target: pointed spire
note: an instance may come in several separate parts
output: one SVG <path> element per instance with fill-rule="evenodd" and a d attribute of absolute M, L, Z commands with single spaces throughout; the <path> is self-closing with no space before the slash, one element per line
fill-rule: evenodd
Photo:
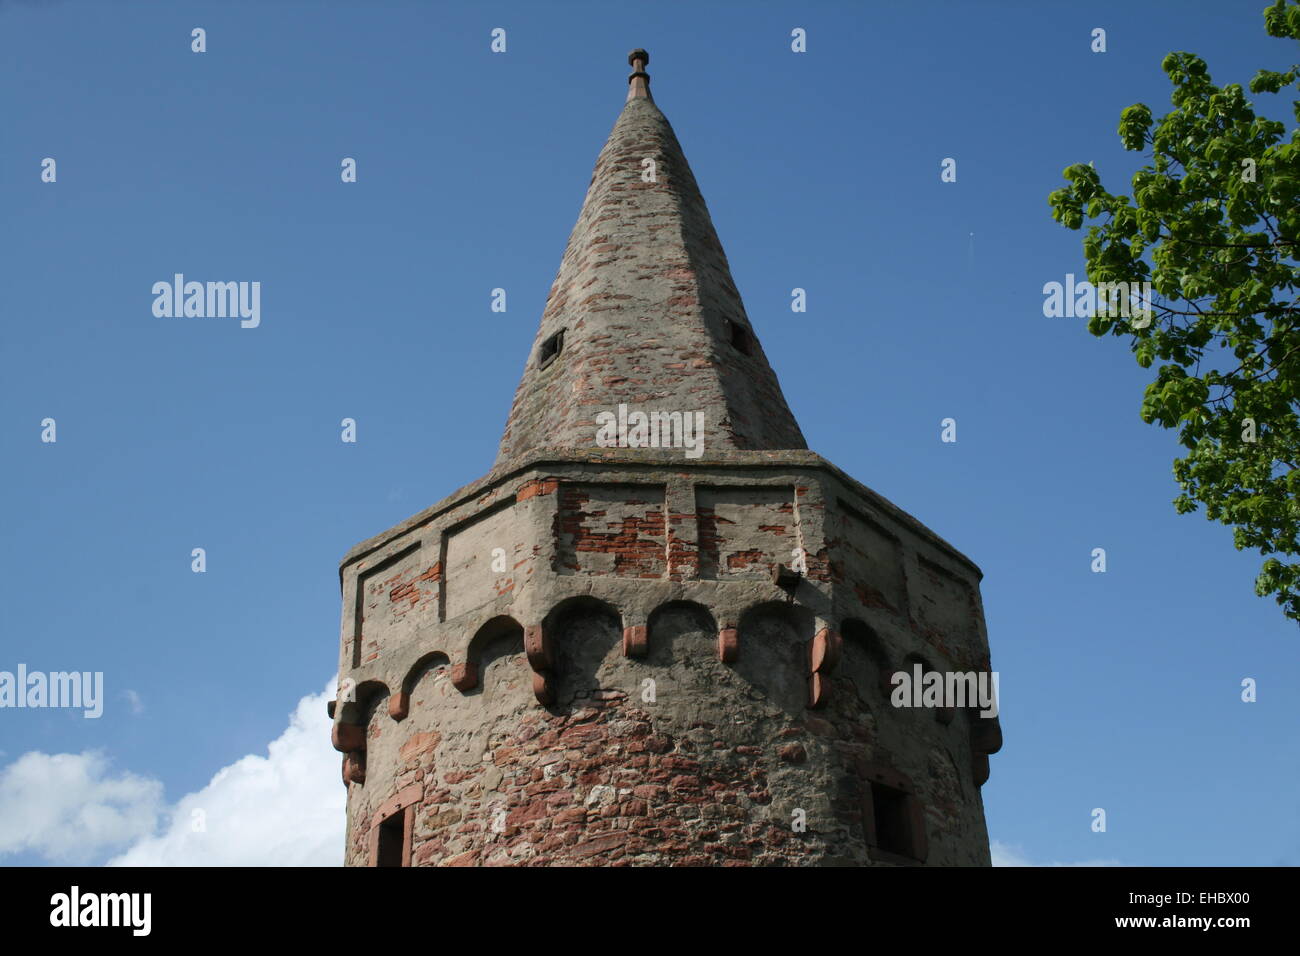
<path fill-rule="evenodd" d="M 633 70 L 628 79 L 629 85 L 627 99 L 644 98 L 653 100 L 649 91 L 650 76 L 645 70 L 649 62 L 649 53 L 643 49 L 639 48 L 629 52 L 628 61 Z"/>
<path fill-rule="evenodd" d="M 501 443 L 497 464 L 545 449 L 601 448 L 600 424 L 617 415 L 635 412 L 703 416 L 703 456 L 713 451 L 806 449 L 806 443 L 748 319 L 703 198 L 671 126 L 649 95 L 646 51 L 632 51 L 628 99 L 598 159 L 581 212 L 548 297 L 532 352 L 528 357 Z"/>

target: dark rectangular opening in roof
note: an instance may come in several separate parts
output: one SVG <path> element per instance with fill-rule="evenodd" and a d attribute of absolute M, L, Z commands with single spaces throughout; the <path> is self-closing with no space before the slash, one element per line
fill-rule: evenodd
<path fill-rule="evenodd" d="M 538 359 L 539 367 L 546 368 L 561 352 L 563 345 L 564 330 L 562 329 L 543 341 L 539 348 Z"/>
<path fill-rule="evenodd" d="M 729 343 L 738 351 L 746 355 L 751 354 L 751 339 L 747 330 L 740 324 L 732 320 L 728 320 Z"/>

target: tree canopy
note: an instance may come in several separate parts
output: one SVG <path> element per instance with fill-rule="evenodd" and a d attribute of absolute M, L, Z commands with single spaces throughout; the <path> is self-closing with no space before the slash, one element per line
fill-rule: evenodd
<path fill-rule="evenodd" d="M 1237 549 L 1257 549 L 1265 558 L 1255 585 L 1259 596 L 1273 595 L 1287 617 L 1300 621 L 1300 322 L 1298 242 L 1300 238 L 1300 99 L 1291 103 L 1294 126 L 1258 115 L 1240 84 L 1214 85 L 1204 60 L 1189 52 L 1168 53 L 1161 66 L 1173 85 L 1171 112 L 1157 120 L 1141 102 L 1121 112 L 1118 131 L 1124 149 L 1146 153 L 1150 161 L 1131 177 L 1131 196 L 1107 192 L 1094 165 L 1071 164 L 1062 174 L 1069 184 L 1049 195 L 1053 218 L 1074 231 L 1090 221 L 1083 243 L 1089 280 L 1096 286 L 1124 282 L 1128 290 L 1149 282 L 1153 295 L 1146 315 L 1110 307 L 1102 295 L 1087 327 L 1093 335 L 1126 338 L 1140 367 L 1156 369 L 1141 401 L 1141 419 L 1177 431 L 1186 453 L 1172 464 L 1181 492 L 1173 502 L 1179 514 L 1204 508 L 1206 517 L 1232 527 Z M 1295 59 L 1300 47 L 1300 3 L 1278 0 L 1263 11 L 1267 35 L 1291 41 L 1277 53 Z M 1253 94 L 1276 94 L 1300 85 L 1300 64 L 1282 70 L 1260 69 L 1248 86 Z"/>

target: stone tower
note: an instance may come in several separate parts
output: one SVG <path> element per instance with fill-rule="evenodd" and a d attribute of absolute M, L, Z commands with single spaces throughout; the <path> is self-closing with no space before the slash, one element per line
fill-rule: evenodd
<path fill-rule="evenodd" d="M 997 722 L 972 706 L 892 707 L 893 673 L 988 673 L 989 655 L 975 565 L 919 522 L 809 450 L 746 314 L 698 187 L 671 127 L 650 96 L 646 51 L 632 52 L 628 99 L 599 158 L 541 320 L 491 473 L 351 551 L 342 562 L 341 691 L 331 710 L 347 793 L 347 865 L 808 865 L 989 864 L 981 789 L 1001 740 Z"/>

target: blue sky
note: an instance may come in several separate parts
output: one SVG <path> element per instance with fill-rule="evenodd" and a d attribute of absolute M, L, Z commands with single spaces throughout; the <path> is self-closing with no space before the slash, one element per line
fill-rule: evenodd
<path fill-rule="evenodd" d="M 341 805 L 343 790 L 316 699 L 337 664 L 340 560 L 345 551 L 485 473 L 597 154 L 624 101 L 627 50 L 648 48 L 654 98 L 672 122 L 708 203 L 748 311 L 811 447 L 924 522 L 979 563 L 994 667 L 1000 672 L 1006 744 L 983 791 L 990 833 L 1005 857 L 1032 862 L 1215 865 L 1299 864 L 1296 627 L 1252 591 L 1259 556 L 1233 551 L 1229 529 L 1173 511 L 1175 438 L 1137 418 L 1145 376 L 1119 340 L 1091 338 L 1082 320 L 1044 318 L 1042 284 L 1084 272 L 1079 236 L 1053 223 L 1046 198 L 1069 163 L 1093 161 L 1116 192 L 1137 164 L 1114 134 L 1120 110 L 1138 100 L 1166 113 L 1169 85 L 1158 64 L 1171 49 L 1200 53 L 1218 83 L 1294 63 L 1294 49 L 1262 32 L 1263 0 L 1170 2 L 440 4 L 419 2 L 0 2 L 0 204 L 6 225 L 0 358 L 0 445 L 5 547 L 0 555 L 0 669 L 104 671 L 107 711 L 96 721 L 68 711 L 0 711 L 0 806 L 36 803 L 54 755 L 99 755 L 59 764 L 98 798 L 148 804 L 141 818 L 103 827 L 74 850 L 22 830 L 71 825 L 52 817 L 0 825 L 0 863 L 102 862 L 169 826 L 183 796 L 210 792 L 213 774 L 284 739 L 321 740 L 319 792 Z M 262 282 L 262 324 L 155 318 L 151 286 L 174 275 Z M 1258 703 L 1240 702 L 1241 678 L 1258 679 Z M 340 183 L 341 158 L 357 159 L 358 183 Z M 356 445 L 338 440 L 343 417 L 358 421 Z M 791 288 L 807 289 L 808 312 L 790 312 Z M 489 311 L 492 288 L 507 289 L 508 312 Z M 944 417 L 958 420 L 958 442 L 939 442 Z M 40 182 L 42 158 L 57 159 L 57 183 Z M 943 158 L 957 159 L 957 183 L 939 181 Z M 207 30 L 207 53 L 190 52 L 192 28 Z M 792 28 L 807 30 L 807 53 L 790 52 Z M 494 27 L 507 30 L 507 53 L 489 52 Z M 1107 573 L 1089 571 L 1094 547 L 1107 549 Z M 1107 29 L 1107 52 L 1090 52 L 1092 28 Z M 39 441 L 45 417 L 57 419 L 57 444 Z M 1092 808 L 1107 809 L 1107 832 L 1091 832 Z M 194 547 L 207 550 L 207 573 L 190 572 Z M 14 760 L 33 757 L 19 786 Z"/>

